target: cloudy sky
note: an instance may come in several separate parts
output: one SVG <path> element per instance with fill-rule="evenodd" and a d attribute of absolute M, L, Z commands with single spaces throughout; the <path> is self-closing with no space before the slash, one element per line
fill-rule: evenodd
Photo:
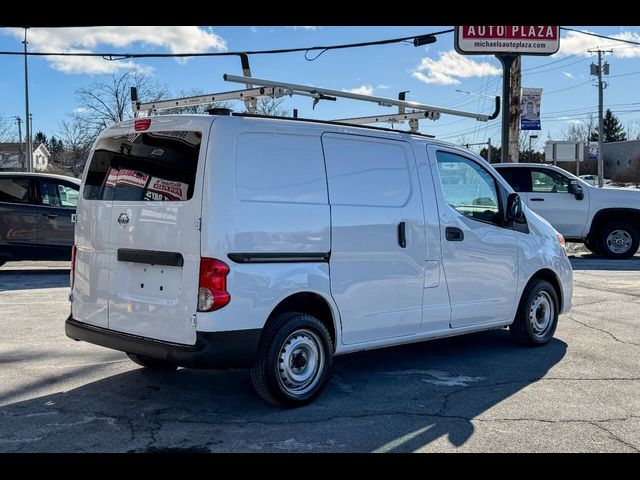
<path fill-rule="evenodd" d="M 326 52 L 313 62 L 306 61 L 303 53 L 251 57 L 253 75 L 257 77 L 392 97 L 402 90 L 409 90 L 408 99 L 425 103 L 478 112 L 491 112 L 493 102 L 485 97 L 500 94 L 501 68 L 496 58 L 488 56 L 459 56 L 453 49 L 452 33 L 438 36 L 437 43 L 417 48 L 409 43 Z M 429 33 L 451 27 L 416 26 L 412 27 L 328 27 L 316 26 L 278 27 L 255 26 L 237 27 L 117 27 L 34 29 L 29 30 L 29 46 L 34 51 L 83 52 L 174 52 L 237 51 L 349 43 Z M 587 118 L 590 112 L 596 112 L 597 92 L 590 79 L 589 66 L 594 58 L 587 50 L 600 46 L 614 51 L 606 58 L 612 67 L 604 102 L 617 113 L 624 124 L 640 131 L 640 91 L 637 87 L 640 71 L 640 47 L 586 36 L 572 32 L 562 32 L 561 51 L 552 57 L 523 57 L 523 86 L 543 88 L 541 137 L 558 136 L 564 128 Z M 224 73 L 241 74 L 238 58 L 151 59 L 108 61 L 99 58 L 63 57 L 31 57 L 29 61 L 31 107 L 34 129 L 52 135 L 65 114 L 78 108 L 74 93 L 77 88 L 102 80 L 112 73 L 135 71 L 147 74 L 172 91 L 200 88 L 208 93 L 238 88 L 221 80 Z M 499 141 L 499 120 L 487 123 L 443 115 L 439 121 L 422 121 L 422 131 L 451 141 L 482 142 L 490 136 L 495 144 Z M 0 117 L 24 116 L 23 57 L 0 56 Z M 312 111 L 310 98 L 293 98 L 286 101 L 287 108 L 298 108 L 300 116 L 326 119 L 386 113 L 385 108 L 345 100 L 322 102 Z M 600 27 L 576 26 L 581 29 L 618 38 L 640 41 L 640 27 Z M 0 50 L 21 50 L 22 29 L 0 28 Z"/>

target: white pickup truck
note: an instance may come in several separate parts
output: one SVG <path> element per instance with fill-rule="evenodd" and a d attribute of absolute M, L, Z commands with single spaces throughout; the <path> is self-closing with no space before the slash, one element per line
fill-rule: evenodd
<path fill-rule="evenodd" d="M 569 241 L 583 243 L 592 252 L 612 259 L 624 259 L 632 257 L 638 250 L 640 241 L 640 192 L 609 188 L 596 188 L 561 168 L 552 165 L 527 163 L 493 165 L 503 177 L 522 198 L 530 209 L 542 216 Z"/>

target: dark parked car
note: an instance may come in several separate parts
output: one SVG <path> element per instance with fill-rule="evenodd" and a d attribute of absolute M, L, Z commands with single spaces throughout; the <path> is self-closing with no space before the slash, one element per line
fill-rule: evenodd
<path fill-rule="evenodd" d="M 0 266 L 7 261 L 28 260 L 69 260 L 74 239 L 74 226 L 70 217 L 75 213 L 80 185 L 80 180 L 71 177 L 49 174 L 14 172 L 0 173 Z"/>

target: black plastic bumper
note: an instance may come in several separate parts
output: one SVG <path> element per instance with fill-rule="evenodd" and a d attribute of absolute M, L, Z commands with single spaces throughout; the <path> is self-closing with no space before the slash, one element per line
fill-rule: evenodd
<path fill-rule="evenodd" d="M 67 336 L 75 340 L 80 340 L 125 352 L 163 360 L 183 367 L 220 369 L 249 367 L 254 360 L 261 332 L 261 329 L 242 330 L 219 332 L 197 332 L 197 339 L 195 345 L 191 346 L 157 340 L 115 331 L 80 322 L 69 316 L 65 324 L 65 331 Z"/>

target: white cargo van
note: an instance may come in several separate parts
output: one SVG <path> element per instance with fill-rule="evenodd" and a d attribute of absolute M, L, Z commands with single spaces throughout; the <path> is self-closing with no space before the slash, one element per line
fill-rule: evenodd
<path fill-rule="evenodd" d="M 247 114 L 219 115 L 169 115 L 132 120 L 109 127 L 98 137 L 84 172 L 78 208 L 72 271 L 72 312 L 66 323 L 67 336 L 126 352 L 134 362 L 153 369 L 250 367 L 255 390 L 267 401 L 289 407 L 307 404 L 317 397 L 328 380 L 334 355 L 509 326 L 517 342 L 539 346 L 552 340 L 559 314 L 571 308 L 572 272 L 561 237 L 546 221 L 528 209 L 496 171 L 475 153 L 424 135 L 320 121 L 268 118 Z"/>

